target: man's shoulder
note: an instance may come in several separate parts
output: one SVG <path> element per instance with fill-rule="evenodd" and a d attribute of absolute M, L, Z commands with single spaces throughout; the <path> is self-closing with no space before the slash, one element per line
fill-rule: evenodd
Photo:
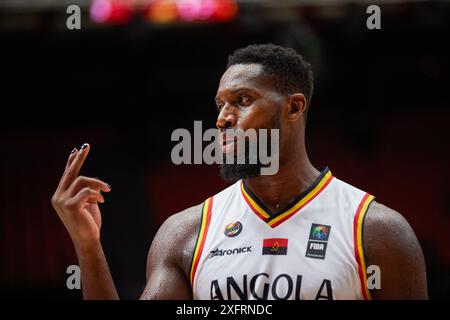
<path fill-rule="evenodd" d="M 398 212 L 380 203 L 373 201 L 369 207 L 365 217 L 363 232 L 363 244 L 366 261 L 368 266 L 373 265 L 378 266 L 382 273 L 381 278 L 381 290 L 372 290 L 371 294 L 376 299 L 427 299 L 426 270 L 423 254 L 419 243 L 413 230 L 405 218 Z"/>
<path fill-rule="evenodd" d="M 190 207 L 184 210 L 174 214 L 168 217 L 159 230 L 168 233 L 173 237 L 182 237 L 190 234 L 199 228 L 201 220 L 202 213 L 203 203 Z"/>
<path fill-rule="evenodd" d="M 148 256 L 147 263 L 147 269 L 150 270 L 158 266 L 165 267 L 168 265 L 172 265 L 183 270 L 187 277 L 188 276 L 197 237 L 200 227 L 203 203 L 191 207 L 172 215 L 166 219 L 159 229 L 153 240 Z"/>
<path fill-rule="evenodd" d="M 180 267 L 184 270 L 186 274 L 189 272 L 192 257 L 200 227 L 202 214 L 203 203 L 191 207 L 172 215 L 163 223 L 158 232 L 156 242 L 165 242 L 165 247 L 170 253 Z"/>
<path fill-rule="evenodd" d="M 364 246 L 366 254 L 370 260 L 375 260 L 384 259 L 393 260 L 400 259 L 413 260 L 418 258 L 418 253 L 421 252 L 419 243 L 413 230 L 402 214 L 380 203 L 373 201 L 370 205 L 366 214 L 363 232 Z"/>
<path fill-rule="evenodd" d="M 369 228 L 371 232 L 383 234 L 388 233 L 392 231 L 394 236 L 398 236 L 399 234 L 408 235 L 412 230 L 407 221 L 402 214 L 376 201 L 373 201 L 368 208 L 364 224 L 364 229 Z"/>

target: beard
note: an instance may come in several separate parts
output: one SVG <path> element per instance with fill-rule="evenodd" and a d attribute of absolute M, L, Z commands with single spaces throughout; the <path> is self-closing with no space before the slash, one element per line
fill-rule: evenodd
<path fill-rule="evenodd" d="M 254 177 L 257 177 L 261 175 L 261 169 L 267 165 L 262 164 L 259 158 L 259 142 L 257 145 L 257 155 L 250 155 L 249 150 L 250 150 L 248 138 L 246 136 L 245 143 L 245 164 L 240 164 L 236 163 L 236 156 L 234 157 L 235 159 L 234 163 L 228 165 L 225 161 L 226 156 L 227 155 L 223 154 L 224 163 L 220 165 L 220 177 L 227 182 L 233 183 L 241 179 L 246 179 Z M 280 138 L 281 136 L 281 131 L 279 122 L 277 117 L 273 117 L 275 118 L 272 123 L 271 128 L 268 128 L 267 151 L 268 156 L 272 155 L 271 154 L 271 145 L 269 142 L 271 138 L 270 129 L 276 129 L 280 130 Z M 250 161 L 250 159 L 255 159 L 256 157 L 256 161 Z"/>
<path fill-rule="evenodd" d="M 227 182 L 233 183 L 241 179 L 246 179 L 259 176 L 261 173 L 262 164 L 258 163 L 254 164 L 247 163 L 247 160 L 245 164 L 227 164 L 225 163 L 220 165 L 220 176 Z"/>

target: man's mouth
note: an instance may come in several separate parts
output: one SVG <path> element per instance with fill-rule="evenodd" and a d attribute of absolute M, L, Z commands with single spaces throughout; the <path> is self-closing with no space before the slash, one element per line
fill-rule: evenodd
<path fill-rule="evenodd" d="M 226 135 L 225 134 L 221 134 L 219 137 L 219 145 L 221 146 L 222 150 L 223 153 L 226 154 L 234 151 L 237 138 L 238 137 L 232 136 L 234 137 L 226 137 Z"/>

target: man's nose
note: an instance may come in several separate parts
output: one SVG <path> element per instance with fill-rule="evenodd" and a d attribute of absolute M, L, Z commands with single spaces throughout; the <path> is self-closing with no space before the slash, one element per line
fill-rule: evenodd
<path fill-rule="evenodd" d="M 235 111 L 233 107 L 229 106 L 224 106 L 219 114 L 218 119 L 217 117 L 216 127 L 221 130 L 231 128 L 235 126 L 237 121 L 237 116 Z"/>

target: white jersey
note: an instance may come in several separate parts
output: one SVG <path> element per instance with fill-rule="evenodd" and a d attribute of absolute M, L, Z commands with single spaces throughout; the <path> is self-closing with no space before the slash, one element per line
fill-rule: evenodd
<path fill-rule="evenodd" d="M 276 214 L 271 213 L 256 197 L 249 189 L 242 180 L 232 185 L 204 202 L 201 226 L 194 253 L 191 269 L 190 278 L 194 299 L 223 299 L 227 300 L 238 299 L 371 299 L 366 284 L 366 270 L 362 245 L 362 228 L 364 216 L 370 203 L 374 197 L 332 176 L 326 167 L 315 182 L 288 207 Z"/>

